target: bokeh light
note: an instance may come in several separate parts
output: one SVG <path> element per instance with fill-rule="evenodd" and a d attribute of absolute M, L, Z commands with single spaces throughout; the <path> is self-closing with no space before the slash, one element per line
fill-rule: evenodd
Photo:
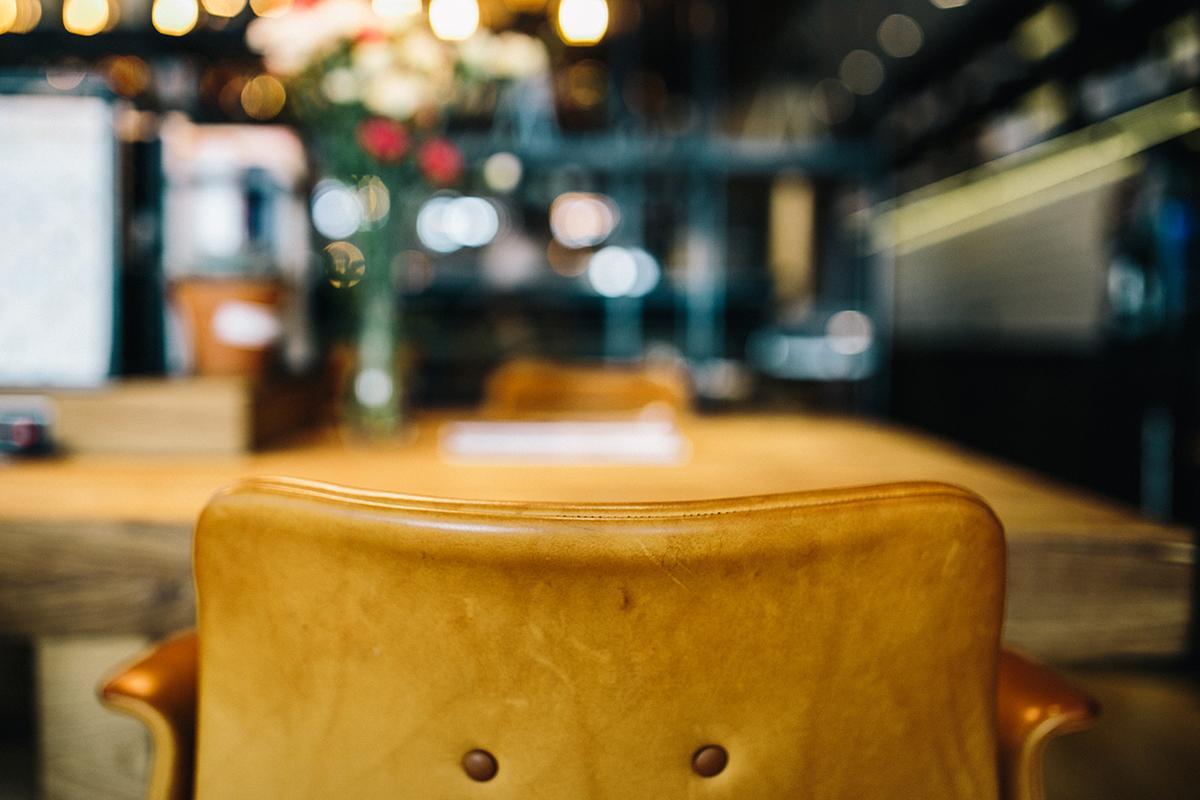
<path fill-rule="evenodd" d="M 459 244 L 446 235 L 444 220 L 445 212 L 453 198 L 449 196 L 441 195 L 430 198 L 424 203 L 419 210 L 416 222 L 416 230 L 419 241 L 428 249 L 440 253 L 450 253 L 462 248 Z"/>
<path fill-rule="evenodd" d="M 503 290 L 509 290 L 535 281 L 542 272 L 544 264 L 540 248 L 537 243 L 523 233 L 515 232 L 500 238 L 481 251 L 479 261 L 481 276 L 488 285 Z"/>
<path fill-rule="evenodd" d="M 561 39 L 569 45 L 582 46 L 595 44 L 603 38 L 607 30 L 609 22 L 609 9 L 606 0 L 561 0 L 555 17 L 556 27 Z"/>
<path fill-rule="evenodd" d="M 471 37 L 479 27 L 480 12 L 477 0 L 431 0 L 428 13 L 430 26 L 433 32 L 438 38 L 448 41 L 463 41 Z"/>
<path fill-rule="evenodd" d="M 110 10 L 107 0 L 64 0 L 62 10 L 63 26 L 70 33 L 83 36 L 91 36 L 102 31 L 109 22 Z"/>
<path fill-rule="evenodd" d="M 514 154 L 507 152 L 499 152 L 490 156 L 485 160 L 482 170 L 483 179 L 487 186 L 494 191 L 502 193 L 509 193 L 516 189 L 523 177 L 523 167 L 519 158 Z"/>
<path fill-rule="evenodd" d="M 323 236 L 329 239 L 343 239 L 357 232 L 363 222 L 363 210 L 357 193 L 349 187 L 339 181 L 328 179 L 319 182 L 314 189 L 311 202 L 311 215 L 313 226 Z"/>
<path fill-rule="evenodd" d="M 151 75 L 149 65 L 142 59 L 133 55 L 112 56 L 102 60 L 98 66 L 98 72 L 104 75 L 109 87 L 116 93 L 126 97 L 136 97 L 145 91 L 150 83 Z"/>
<path fill-rule="evenodd" d="M 21 34 L 26 33 L 36 28 L 41 20 L 43 12 L 41 0 L 15 0 L 14 4 L 16 13 L 13 22 L 9 28 L 9 32 Z"/>
<path fill-rule="evenodd" d="M 18 10 L 16 0 L 0 0 L 0 33 L 6 33 L 13 29 L 17 19 Z"/>
<path fill-rule="evenodd" d="M 214 17 L 229 18 L 235 17 L 243 11 L 247 4 L 247 0 L 201 0 L 205 11 Z"/>
<path fill-rule="evenodd" d="M 357 400 L 364 406 L 371 408 L 379 408 L 385 406 L 391 400 L 394 390 L 394 382 L 391 376 L 383 369 L 376 367 L 370 367 L 360 371 L 357 375 L 354 382 L 354 390 Z"/>
<path fill-rule="evenodd" d="M 279 16 L 287 12 L 293 4 L 293 0 L 250 0 L 250 7 L 254 14 L 261 17 L 274 17 Z"/>
<path fill-rule="evenodd" d="M 462 197 L 453 199 L 446 208 L 442 221 L 447 237 L 464 247 L 480 247 L 492 241 L 498 233 L 500 224 L 499 214 L 494 206 L 485 199 L 477 197 Z"/>
<path fill-rule="evenodd" d="M 419 210 L 416 225 L 418 238 L 427 249 L 440 253 L 452 253 L 464 247 L 482 247 L 495 239 L 500 229 L 501 217 L 495 205 L 483 198 L 470 196 L 438 195 L 425 202 Z"/>
<path fill-rule="evenodd" d="M 626 296 L 633 290 L 637 280 L 637 262 L 626 248 L 612 246 L 597 251 L 590 259 L 587 268 L 588 282 L 597 293 L 605 297 L 614 298 Z"/>
<path fill-rule="evenodd" d="M 610 235 L 620 221 L 619 212 L 614 202 L 606 196 L 591 193 L 569 192 L 560 195 L 552 202 L 549 217 L 551 232 L 556 240 L 568 247 L 577 249 L 597 245 Z"/>
<path fill-rule="evenodd" d="M 254 119 L 261 120 L 267 120 L 277 116 L 284 106 L 286 101 L 286 92 L 281 82 L 273 76 L 266 74 L 257 76 L 246 82 L 241 91 L 240 96 L 241 105 L 247 115 Z"/>
<path fill-rule="evenodd" d="M 912 17 L 899 13 L 886 16 L 877 29 L 877 39 L 882 49 L 887 55 L 897 58 L 909 57 L 919 51 L 923 43 L 923 32 L 920 26 Z"/>
<path fill-rule="evenodd" d="M 108 7 L 108 19 L 103 30 L 106 32 L 114 30 L 120 20 L 122 9 L 119 0 L 106 0 Z"/>
<path fill-rule="evenodd" d="M 646 295 L 656 288 L 661 278 L 661 270 L 657 261 L 646 250 L 639 248 L 630 248 L 638 269 L 637 278 L 631 292 L 631 296 L 638 297 Z"/>
<path fill-rule="evenodd" d="M 377 15 L 387 20 L 404 20 L 418 16 L 422 11 L 422 0 L 371 0 L 372 8 Z"/>
<path fill-rule="evenodd" d="M 863 95 L 870 95 L 879 89 L 883 82 L 885 73 L 882 62 L 875 54 L 863 49 L 856 49 L 847 54 L 841 62 L 839 69 L 839 77 L 846 87 L 856 94 Z"/>
<path fill-rule="evenodd" d="M 376 225 L 383 223 L 388 218 L 391 208 L 390 192 L 381 178 L 372 175 L 363 177 L 358 183 L 357 194 L 363 217 L 366 222 Z"/>
<path fill-rule="evenodd" d="M 653 290 L 659 281 L 660 270 L 656 261 L 645 251 L 639 248 L 610 246 L 601 249 L 591 256 L 587 265 L 587 278 L 589 283 L 598 294 L 608 298 L 629 297 L 641 297 Z"/>
<path fill-rule="evenodd" d="M 9 32 L 14 33 L 26 33 L 33 29 L 41 19 L 42 13 L 41 0 L 0 0 L 0 34 Z"/>
<path fill-rule="evenodd" d="M 85 67 L 76 59 L 69 59 L 66 63 L 59 67 L 48 69 L 46 73 L 46 81 L 52 87 L 61 91 L 71 91 L 80 85 L 87 75 Z"/>
<path fill-rule="evenodd" d="M 196 0 L 155 0 L 151 13 L 151 21 L 155 29 L 164 35 L 175 36 L 181 36 L 191 31 L 196 25 L 199 14 L 199 9 Z"/>
<path fill-rule="evenodd" d="M 221 87 L 217 95 L 217 102 L 222 111 L 230 118 L 238 118 L 244 111 L 241 105 L 241 93 L 248 79 L 242 75 L 230 72 L 225 74 L 229 75 L 228 79 Z"/>
<path fill-rule="evenodd" d="M 855 355 L 866 351 L 871 346 L 873 335 L 873 326 L 869 317 L 859 311 L 851 310 L 843 310 L 832 315 L 827 322 L 825 330 L 828 347 L 840 355 Z"/>
<path fill-rule="evenodd" d="M 355 287 L 365 275 L 366 267 L 365 257 L 359 248 L 347 241 L 336 241 L 331 243 L 324 248 L 326 277 L 331 286 L 338 289 Z"/>
<path fill-rule="evenodd" d="M 832 79 L 824 79 L 815 86 L 810 97 L 810 108 L 813 114 L 818 120 L 827 125 L 836 125 L 848 119 L 854 111 L 854 96 L 840 80 Z"/>

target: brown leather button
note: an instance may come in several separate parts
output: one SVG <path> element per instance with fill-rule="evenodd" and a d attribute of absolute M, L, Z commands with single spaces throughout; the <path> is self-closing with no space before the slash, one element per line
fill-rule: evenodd
<path fill-rule="evenodd" d="M 728 755 L 725 749 L 718 745 L 706 745 L 697 750 L 694 754 L 692 760 L 692 767 L 695 773 L 703 777 L 714 777 L 724 770 L 728 762 Z"/>
<path fill-rule="evenodd" d="M 485 750 L 475 749 L 466 753 L 463 757 L 461 763 L 464 770 L 471 779 L 480 782 L 490 781 L 498 773 L 498 764 L 494 756 Z"/>

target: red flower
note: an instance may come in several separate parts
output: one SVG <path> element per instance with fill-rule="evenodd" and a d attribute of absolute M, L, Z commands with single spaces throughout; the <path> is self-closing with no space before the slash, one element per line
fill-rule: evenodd
<path fill-rule="evenodd" d="M 367 154 L 384 163 L 396 163 L 403 159 L 410 147 L 410 141 L 407 129 L 399 122 L 379 117 L 374 117 L 363 121 L 358 127 L 357 135 L 360 146 Z"/>
<path fill-rule="evenodd" d="M 442 138 L 429 139 L 422 147 L 418 155 L 418 163 L 427 180 L 436 185 L 447 185 L 456 182 L 462 174 L 464 167 L 464 159 L 457 147 L 447 140 Z"/>
<path fill-rule="evenodd" d="M 362 43 L 386 41 L 387 37 L 385 33 L 381 30 L 376 28 L 366 28 L 359 32 L 355 39 L 356 43 Z"/>

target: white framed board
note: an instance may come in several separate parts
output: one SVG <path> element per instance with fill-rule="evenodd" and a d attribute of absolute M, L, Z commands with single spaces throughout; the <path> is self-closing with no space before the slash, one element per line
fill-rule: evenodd
<path fill-rule="evenodd" d="M 0 94 L 0 386 L 87 387 L 104 382 L 112 372 L 115 341 L 118 248 L 116 150 L 113 104 L 102 97 L 79 95 Z"/>

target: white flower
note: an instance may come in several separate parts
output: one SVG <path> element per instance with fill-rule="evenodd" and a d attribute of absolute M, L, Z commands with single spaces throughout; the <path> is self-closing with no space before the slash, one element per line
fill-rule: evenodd
<path fill-rule="evenodd" d="M 351 70 L 346 68 L 336 68 L 325 75 L 321 83 L 322 90 L 327 99 L 336 104 L 347 104 L 352 103 L 358 99 L 360 90 L 359 81 Z"/>
<path fill-rule="evenodd" d="M 429 102 L 430 98 L 427 83 L 412 75 L 394 70 L 389 70 L 377 74 L 370 79 L 362 97 L 363 105 L 372 113 L 400 120 L 410 119 L 421 107 Z"/>
<path fill-rule="evenodd" d="M 365 29 L 378 27 L 379 20 L 369 6 L 359 0 L 324 0 L 313 5 L 301 7 L 293 6 L 285 13 L 278 16 L 256 18 L 247 25 L 246 40 L 251 49 L 262 54 L 268 69 L 277 74 L 287 76 L 300 72 L 322 54 L 343 40 L 354 38 Z"/>
<path fill-rule="evenodd" d="M 460 60 L 468 69 L 485 74 L 491 74 L 494 70 L 494 63 L 497 57 L 497 38 L 485 29 L 481 29 L 458 45 L 458 55 Z"/>
<path fill-rule="evenodd" d="M 387 28 L 393 31 L 402 31 L 412 26 L 422 15 L 422 0 L 371 0 L 371 7 Z"/>
<path fill-rule="evenodd" d="M 538 39 L 517 32 L 511 31 L 495 35 L 485 30 L 481 30 L 459 46 L 459 58 L 468 69 L 488 76 L 506 79 L 521 79 L 545 72 L 548 68 L 548 56 L 544 44 Z"/>
<path fill-rule="evenodd" d="M 392 64 L 392 54 L 387 44 L 381 41 L 360 42 L 352 48 L 351 57 L 354 69 L 358 74 L 367 77 L 390 68 Z"/>
<path fill-rule="evenodd" d="M 441 42 L 425 30 L 414 28 L 405 35 L 396 45 L 397 55 L 402 63 L 413 70 L 430 74 L 440 74 L 450 67 L 447 47 Z"/>

